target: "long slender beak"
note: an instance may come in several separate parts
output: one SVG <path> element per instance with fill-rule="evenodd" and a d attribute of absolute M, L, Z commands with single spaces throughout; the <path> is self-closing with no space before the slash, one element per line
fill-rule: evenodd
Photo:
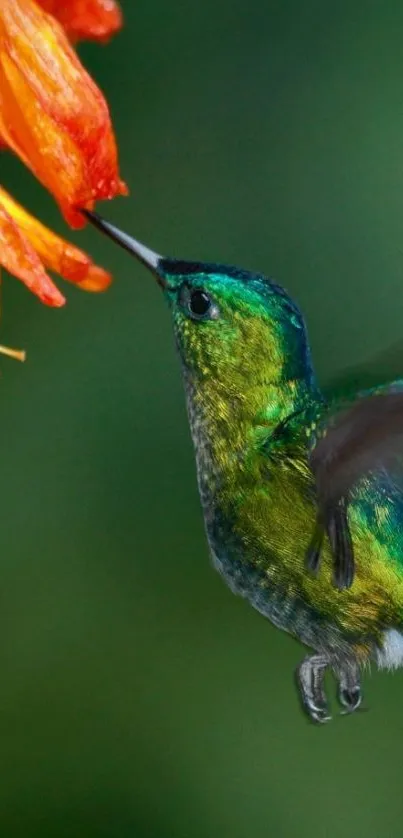
<path fill-rule="evenodd" d="M 96 213 L 85 209 L 81 211 L 91 223 L 102 232 L 140 261 L 156 275 L 158 283 L 164 288 L 168 285 L 162 273 L 158 268 L 163 257 L 150 249 L 132 237 L 120 230 L 112 224 L 104 219 Z"/>

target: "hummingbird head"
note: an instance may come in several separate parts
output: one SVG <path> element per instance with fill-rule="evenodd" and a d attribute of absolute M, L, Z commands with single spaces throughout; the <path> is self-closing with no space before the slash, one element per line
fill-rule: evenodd
<path fill-rule="evenodd" d="M 252 386 L 262 384 L 280 385 L 282 381 L 309 381 L 312 376 L 309 349 L 304 322 L 300 310 L 284 290 L 263 275 L 220 264 L 185 261 L 163 257 L 155 253 L 95 214 L 85 211 L 86 215 L 93 224 L 136 257 L 152 271 L 170 306 L 178 348 L 186 373 L 196 380 L 209 379 L 220 389 L 240 396 Z"/>

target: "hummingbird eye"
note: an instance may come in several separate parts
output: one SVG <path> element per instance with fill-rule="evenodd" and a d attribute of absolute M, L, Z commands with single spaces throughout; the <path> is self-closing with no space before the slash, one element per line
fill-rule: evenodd
<path fill-rule="evenodd" d="M 204 320 L 217 319 L 219 315 L 219 311 L 217 306 L 209 294 L 202 288 L 191 289 L 188 284 L 184 284 L 181 289 L 180 294 L 180 301 L 191 317 L 195 320 Z"/>
<path fill-rule="evenodd" d="M 191 292 L 189 300 L 189 308 L 192 314 L 201 317 L 205 316 L 209 311 L 212 303 L 210 298 L 208 294 L 200 289 Z"/>

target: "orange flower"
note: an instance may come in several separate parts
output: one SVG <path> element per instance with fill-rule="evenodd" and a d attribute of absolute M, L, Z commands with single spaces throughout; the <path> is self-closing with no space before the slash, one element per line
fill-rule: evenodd
<path fill-rule="evenodd" d="M 102 95 L 79 61 L 58 21 L 43 9 L 49 9 L 64 23 L 70 36 L 104 37 L 120 26 L 120 13 L 112 0 L 0 0 L 0 144 L 6 145 L 15 152 L 54 196 L 70 226 L 81 227 L 86 223 L 80 209 L 93 207 L 96 200 L 127 193 L 126 185 L 119 179 L 116 146 L 107 105 Z M 63 305 L 64 299 L 44 270 L 44 266 L 56 271 L 85 290 L 104 290 L 111 281 L 110 275 L 95 266 L 85 254 L 53 234 L 31 216 L 0 187 L 0 263 L 17 276 L 45 303 L 55 306 Z"/>
<path fill-rule="evenodd" d="M 76 209 L 83 207 L 91 209 L 96 199 L 109 198 L 127 191 L 118 176 L 116 147 L 106 103 L 101 93 L 83 68 L 58 23 L 32 0 L 2 0 L 0 10 L 0 133 L 4 139 L 56 198 L 67 220 L 74 226 L 84 226 L 83 216 Z"/>
<path fill-rule="evenodd" d="M 105 290 L 111 282 L 110 274 L 93 264 L 90 258 L 80 250 L 66 242 L 48 229 L 28 213 L 0 187 L 0 258 L 6 268 L 24 282 L 43 302 L 53 306 L 60 306 L 64 304 L 64 298 L 44 270 L 44 266 L 58 273 L 81 288 L 88 291 L 98 291 Z"/>
<path fill-rule="evenodd" d="M 107 40 L 122 27 L 122 14 L 117 4 L 112 0 L 38 0 L 39 5 L 46 11 L 54 15 L 59 21 L 71 40 L 81 39 L 102 40 Z"/>

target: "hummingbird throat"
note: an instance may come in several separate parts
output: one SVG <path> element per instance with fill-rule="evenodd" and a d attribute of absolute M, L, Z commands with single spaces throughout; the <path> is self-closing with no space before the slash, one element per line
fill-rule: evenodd
<path fill-rule="evenodd" d="M 285 381 L 280 384 L 254 384 L 244 393 L 227 392 L 216 380 L 196 380 L 185 371 L 185 387 L 189 419 L 196 457 L 200 492 L 204 503 L 209 503 L 217 493 L 226 488 L 233 490 L 234 485 L 255 481 L 259 470 L 267 468 L 267 454 L 263 452 L 278 428 L 304 406 L 309 396 L 309 389 L 306 382 L 299 380 Z"/>

